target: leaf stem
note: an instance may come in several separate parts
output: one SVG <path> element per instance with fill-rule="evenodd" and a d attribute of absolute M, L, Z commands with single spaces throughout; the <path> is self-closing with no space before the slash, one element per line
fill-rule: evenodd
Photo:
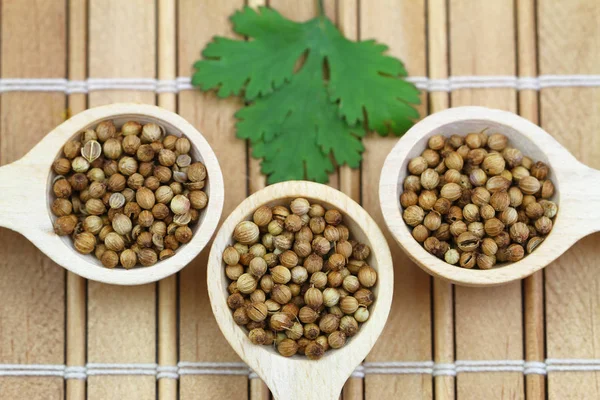
<path fill-rule="evenodd" d="M 319 13 L 320 16 L 324 16 L 325 15 L 324 6 L 324 0 L 318 0 L 317 3 L 318 3 Z"/>

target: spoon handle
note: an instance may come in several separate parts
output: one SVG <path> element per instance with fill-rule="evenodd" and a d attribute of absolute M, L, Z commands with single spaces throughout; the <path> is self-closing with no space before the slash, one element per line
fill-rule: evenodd
<path fill-rule="evenodd" d="M 20 232 L 22 227 L 29 225 L 33 226 L 36 222 L 34 216 L 38 215 L 40 211 L 46 212 L 46 210 L 38 210 L 39 206 L 39 198 L 36 205 L 36 198 L 41 195 L 45 195 L 40 188 L 44 186 L 45 182 L 40 182 L 40 173 L 32 166 L 28 166 L 18 161 L 13 163 L 0 167 L 0 227 L 3 227 Z"/>
<path fill-rule="evenodd" d="M 580 223 L 577 229 L 579 229 L 582 237 L 589 234 L 600 231 L 600 170 L 598 170 L 584 166 L 583 171 L 572 178 L 577 179 L 577 183 L 573 185 L 575 189 L 572 194 L 567 194 L 573 196 L 581 207 L 576 212 L 579 217 Z"/>

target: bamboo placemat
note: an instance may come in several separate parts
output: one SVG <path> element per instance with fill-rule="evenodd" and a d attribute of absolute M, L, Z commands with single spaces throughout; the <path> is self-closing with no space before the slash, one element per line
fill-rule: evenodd
<path fill-rule="evenodd" d="M 59 268 L 20 235 L 0 228 L 0 399 L 252 399 L 269 399 L 268 389 L 243 365 L 222 337 L 211 314 L 205 283 L 206 251 L 176 277 L 141 287 L 115 287 L 84 280 Z M 225 216 L 250 193 L 266 185 L 257 161 L 250 158 L 248 145 L 234 137 L 234 113 L 240 104 L 236 99 L 220 100 L 190 88 L 191 65 L 213 35 L 233 35 L 227 17 L 246 4 L 254 7 L 267 4 L 267 0 L 5 0 L 0 3 L 0 164 L 16 161 L 66 116 L 90 107 L 118 101 L 155 103 L 179 113 L 203 133 L 219 157 L 225 180 Z M 585 238 L 551 266 L 524 281 L 496 288 L 479 289 L 456 287 L 428 277 L 410 261 L 390 239 L 396 269 L 395 298 L 387 328 L 362 367 L 357 370 L 344 389 L 343 399 L 490 399 L 501 398 L 600 399 L 600 271 L 597 267 L 600 234 Z M 515 111 L 541 125 L 583 162 L 600 169 L 600 113 L 600 2 L 583 0 L 372 0 L 326 0 L 326 12 L 349 38 L 375 38 L 390 46 L 390 53 L 403 59 L 413 80 L 423 89 L 421 115 L 458 105 L 482 105 Z M 365 140 L 366 152 L 360 171 L 341 168 L 331 176 L 330 184 L 355 198 L 384 227 L 378 200 L 378 182 L 383 160 L 397 139 L 369 135 Z M 311 0 L 271 0 L 268 4 L 292 19 L 305 20 L 317 14 L 317 4 Z"/>

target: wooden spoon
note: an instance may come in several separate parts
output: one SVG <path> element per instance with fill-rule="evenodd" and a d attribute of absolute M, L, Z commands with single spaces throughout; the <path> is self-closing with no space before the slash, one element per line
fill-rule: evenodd
<path fill-rule="evenodd" d="M 0 225 L 22 234 L 54 261 L 65 268 L 88 279 L 114 284 L 129 285 L 142 284 L 158 280 L 177 272 L 192 260 L 208 242 L 215 230 L 222 211 L 224 194 L 222 174 L 216 157 L 206 140 L 192 125 L 176 114 L 155 106 L 138 104 L 113 104 L 87 110 L 74 116 L 57 127 L 40 141 L 32 150 L 19 160 L 0 168 Z M 128 270 L 121 268 L 107 269 L 92 255 L 83 255 L 75 251 L 70 237 L 58 237 L 53 230 L 54 217 L 49 209 L 53 199 L 52 182 L 55 175 L 51 169 L 52 163 L 61 154 L 63 144 L 85 129 L 94 127 L 103 120 L 113 120 L 117 127 L 130 120 L 146 123 L 154 122 L 166 129 L 169 134 L 187 137 L 192 144 L 191 157 L 206 164 L 208 178 L 205 190 L 209 198 L 208 206 L 201 211 L 199 223 L 195 226 L 194 235 L 191 242 L 177 250 L 176 255 L 149 267 L 138 267 Z"/>
<path fill-rule="evenodd" d="M 390 310 L 393 288 L 393 268 L 389 248 L 379 228 L 366 211 L 346 195 L 328 186 L 304 181 L 290 181 L 269 186 L 257 192 L 242 202 L 229 216 L 220 229 L 212 246 L 209 258 L 207 281 L 212 308 L 218 324 L 225 337 L 236 352 L 266 383 L 277 399 L 333 400 L 338 398 L 345 382 L 354 370 L 364 359 L 381 333 Z M 236 325 L 226 301 L 228 296 L 227 288 L 228 284 L 222 259 L 223 250 L 233 243 L 232 235 L 235 227 L 240 221 L 251 220 L 255 210 L 262 205 L 272 206 L 282 204 L 289 205 L 289 201 L 298 197 L 306 198 L 312 203 L 317 202 L 328 208 L 336 208 L 344 214 L 344 224 L 348 227 L 353 238 L 370 246 L 371 254 L 367 262 L 378 271 L 378 282 L 373 291 L 377 299 L 370 308 L 370 319 L 361 326 L 357 335 L 349 339 L 347 344 L 340 349 L 327 351 L 321 360 L 313 361 L 299 355 L 288 358 L 281 356 L 271 346 L 259 346 L 251 343 L 244 328 Z"/>
<path fill-rule="evenodd" d="M 435 113 L 413 126 L 398 142 L 386 159 L 380 179 L 380 203 L 385 220 L 395 239 L 415 263 L 432 275 L 463 285 L 472 286 L 493 286 L 524 278 L 546 266 L 562 254 L 580 239 L 589 234 L 600 230 L 600 172 L 582 164 L 551 136 L 541 128 L 527 120 L 509 112 L 479 107 L 458 107 Z M 466 269 L 446 263 L 427 252 L 412 236 L 410 230 L 403 220 L 399 197 L 403 190 L 402 184 L 408 173 L 407 166 L 410 159 L 419 155 L 426 148 L 429 137 L 436 134 L 447 136 L 454 134 L 464 135 L 471 132 L 478 132 L 485 129 L 488 134 L 501 133 L 509 137 L 509 145 L 518 149 L 535 161 L 544 161 L 551 169 L 549 176 L 555 186 L 555 193 L 552 199 L 560 206 L 552 231 L 538 248 L 518 262 L 501 264 L 490 270 Z"/>

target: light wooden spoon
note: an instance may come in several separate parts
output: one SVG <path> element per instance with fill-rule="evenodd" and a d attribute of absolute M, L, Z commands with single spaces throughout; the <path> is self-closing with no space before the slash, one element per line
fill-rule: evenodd
<path fill-rule="evenodd" d="M 155 106 L 138 104 L 113 104 L 87 110 L 74 116 L 57 127 L 40 141 L 32 150 L 19 160 L 0 168 L 0 225 L 21 233 L 55 262 L 67 269 L 86 278 L 107 283 L 126 285 L 142 284 L 158 280 L 177 272 L 186 265 L 200 252 L 210 239 L 215 230 L 222 211 L 224 194 L 222 174 L 216 156 L 205 139 L 192 125 L 176 114 Z M 113 120 L 118 127 L 127 121 L 134 120 L 143 123 L 154 122 L 166 129 L 169 134 L 187 137 L 192 144 L 191 157 L 206 164 L 208 178 L 205 189 L 209 199 L 208 205 L 200 214 L 200 219 L 194 229 L 194 235 L 190 243 L 179 248 L 174 256 L 149 267 L 138 267 L 128 270 L 121 268 L 107 269 L 92 255 L 83 255 L 75 251 L 70 237 L 58 237 L 53 230 L 53 216 L 50 209 L 53 197 L 52 190 L 52 181 L 55 175 L 51 170 L 52 163 L 61 154 L 63 144 L 85 129 L 94 127 L 103 120 Z"/>
<path fill-rule="evenodd" d="M 266 383 L 277 399 L 333 400 L 339 397 L 343 384 L 368 353 L 381 333 L 390 310 L 393 288 L 393 270 L 390 251 L 381 231 L 365 210 L 343 193 L 324 185 L 302 181 L 290 181 L 269 186 L 246 199 L 230 214 L 220 229 L 212 246 L 209 258 L 207 281 L 212 308 L 218 324 L 225 337 L 236 352 Z M 223 250 L 233 243 L 232 235 L 235 227 L 240 221 L 251 220 L 254 212 L 259 206 L 284 204 L 289 205 L 289 201 L 299 196 L 321 204 L 325 207 L 339 209 L 344 215 L 344 224 L 348 227 L 353 238 L 371 247 L 371 254 L 367 262 L 378 271 L 378 282 L 373 291 L 377 299 L 370 308 L 370 319 L 363 324 L 357 335 L 349 339 L 347 344 L 340 349 L 327 351 L 322 359 L 315 362 L 298 355 L 288 358 L 281 356 L 272 347 L 255 345 L 251 343 L 244 328 L 236 325 L 226 301 L 228 282 L 222 257 Z"/>
<path fill-rule="evenodd" d="M 384 218 L 395 239 L 415 263 L 432 275 L 463 285 L 472 286 L 492 286 L 524 278 L 546 266 L 562 254 L 580 239 L 589 234 L 600 230 L 600 172 L 582 164 L 552 137 L 541 128 L 527 120 L 510 112 L 479 107 L 458 107 L 436 113 L 424 119 L 411 128 L 398 142 L 386 159 L 380 179 L 380 202 Z M 544 161 L 551 169 L 549 176 L 555 186 L 555 196 L 551 199 L 558 204 L 559 210 L 554 222 L 553 230 L 538 248 L 518 262 L 501 264 L 491 270 L 466 269 L 448 264 L 427 252 L 412 236 L 410 230 L 403 220 L 399 197 L 403 190 L 402 184 L 408 173 L 407 166 L 410 159 L 419 155 L 426 148 L 429 137 L 436 134 L 447 136 L 454 134 L 464 135 L 471 132 L 478 132 L 485 129 L 488 134 L 501 133 L 509 137 L 509 146 L 516 147 L 535 161 Z"/>

